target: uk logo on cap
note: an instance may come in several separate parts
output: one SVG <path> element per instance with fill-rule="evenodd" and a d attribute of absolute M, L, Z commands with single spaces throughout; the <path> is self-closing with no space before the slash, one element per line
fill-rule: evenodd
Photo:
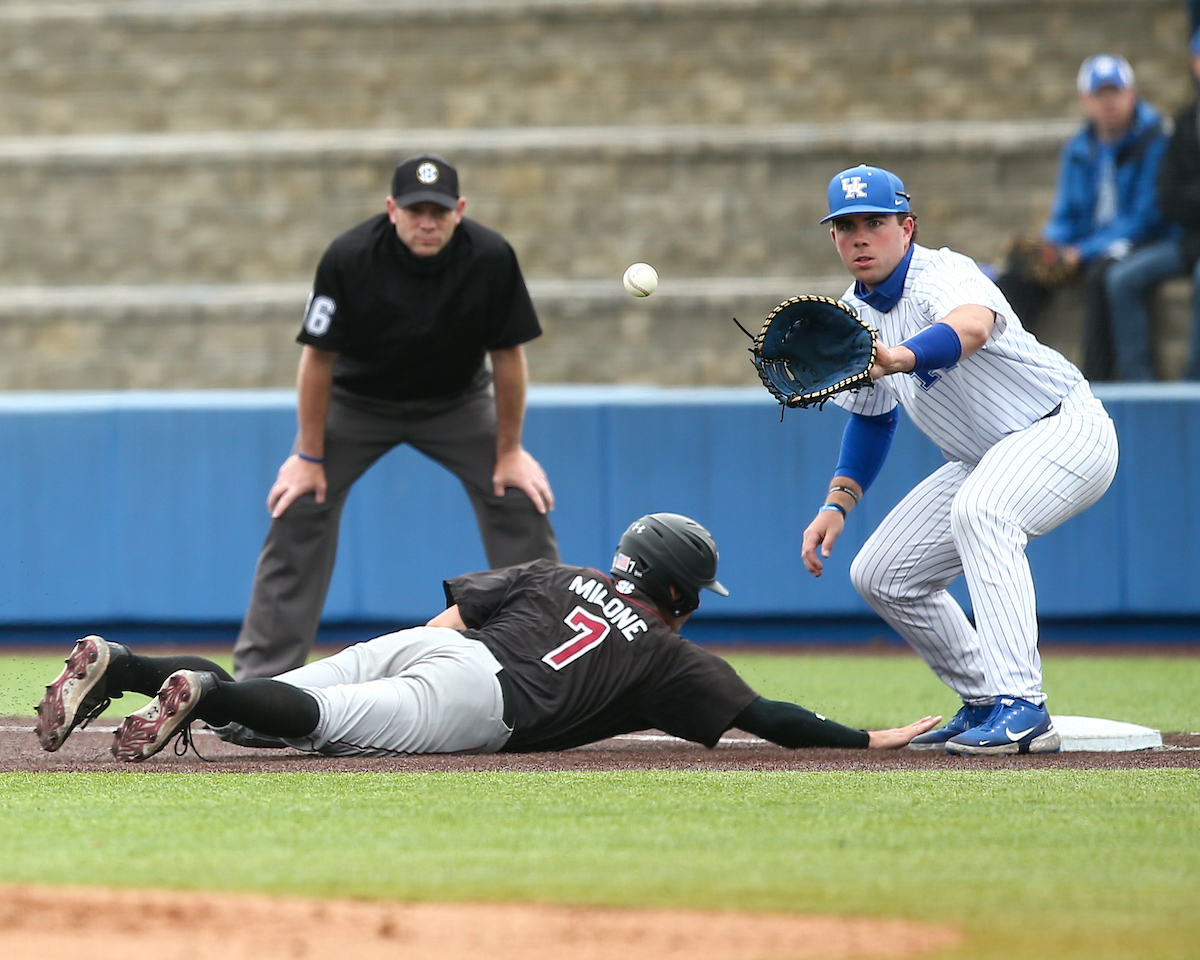
<path fill-rule="evenodd" d="M 820 223 L 825 223 L 837 217 L 860 213 L 910 213 L 909 198 L 900 179 L 884 169 L 863 164 L 840 172 L 831 179 L 827 191 L 829 213 Z"/>
<path fill-rule="evenodd" d="M 846 200 L 864 198 L 867 196 L 867 187 L 860 177 L 856 176 L 848 178 L 841 178 L 841 184 Z"/>

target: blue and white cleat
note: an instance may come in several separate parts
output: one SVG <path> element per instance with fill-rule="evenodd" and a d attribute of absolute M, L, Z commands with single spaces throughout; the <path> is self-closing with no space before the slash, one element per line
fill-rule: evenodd
<path fill-rule="evenodd" d="M 956 715 L 945 725 L 915 737 L 908 745 L 908 749 L 922 751 L 944 751 L 947 741 L 977 726 L 987 720 L 994 708 L 994 704 L 971 705 L 965 703 Z"/>
<path fill-rule="evenodd" d="M 947 753 L 965 755 L 983 755 L 1041 753 L 1055 753 L 1061 750 L 1061 739 L 1046 708 L 1020 698 L 1004 697 L 998 699 L 992 712 L 984 722 L 947 741 L 945 747 Z"/>

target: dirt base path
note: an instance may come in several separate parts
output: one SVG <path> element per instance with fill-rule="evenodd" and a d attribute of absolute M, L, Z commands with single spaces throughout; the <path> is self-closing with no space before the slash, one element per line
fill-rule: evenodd
<path fill-rule="evenodd" d="M 190 772 L 421 771 L 556 771 L 647 769 L 690 770 L 794 770 L 1047 769 L 1200 767 L 1200 734 L 1163 734 L 1164 748 L 1117 753 L 1068 753 L 1034 756 L 958 757 L 932 752 L 843 750 L 818 748 L 790 750 L 732 731 L 712 750 L 651 731 L 615 738 L 564 752 L 475 756 L 426 756 L 326 758 L 288 750 L 246 748 L 224 743 L 196 724 L 195 744 L 201 755 L 176 756 L 170 747 L 143 764 L 119 764 L 109 753 L 115 721 L 107 718 L 86 729 L 76 730 L 57 753 L 44 753 L 34 737 L 31 718 L 0 718 L 0 772 L 26 771 L 147 770 Z"/>
<path fill-rule="evenodd" d="M 908 958 L 952 948 L 961 943 L 961 934 L 952 927 L 902 921 L 727 912 L 632 910 L 497 904 L 403 904 L 200 893 L 0 885 L 0 955 L 9 960 L 43 960 L 47 957 L 87 957 L 91 960 L 123 960 L 147 956 L 214 958 L 222 960 L 396 960 L 530 960 L 801 960 L 805 958 Z"/>

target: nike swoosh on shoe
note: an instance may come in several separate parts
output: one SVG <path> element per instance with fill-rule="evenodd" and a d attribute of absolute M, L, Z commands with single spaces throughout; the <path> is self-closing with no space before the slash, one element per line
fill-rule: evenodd
<path fill-rule="evenodd" d="M 1005 727 L 1005 733 L 1011 742 L 1016 742 L 1023 738 L 1036 728 L 1037 724 L 1021 731 L 1015 733 Z"/>

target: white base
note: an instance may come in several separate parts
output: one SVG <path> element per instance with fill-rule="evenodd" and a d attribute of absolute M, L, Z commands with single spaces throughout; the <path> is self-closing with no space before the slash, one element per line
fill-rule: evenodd
<path fill-rule="evenodd" d="M 1053 714 L 1053 721 L 1061 736 L 1061 748 L 1063 752 L 1122 752 L 1162 747 L 1162 738 L 1160 732 L 1154 729 L 1129 723 L 1106 719 Z"/>

